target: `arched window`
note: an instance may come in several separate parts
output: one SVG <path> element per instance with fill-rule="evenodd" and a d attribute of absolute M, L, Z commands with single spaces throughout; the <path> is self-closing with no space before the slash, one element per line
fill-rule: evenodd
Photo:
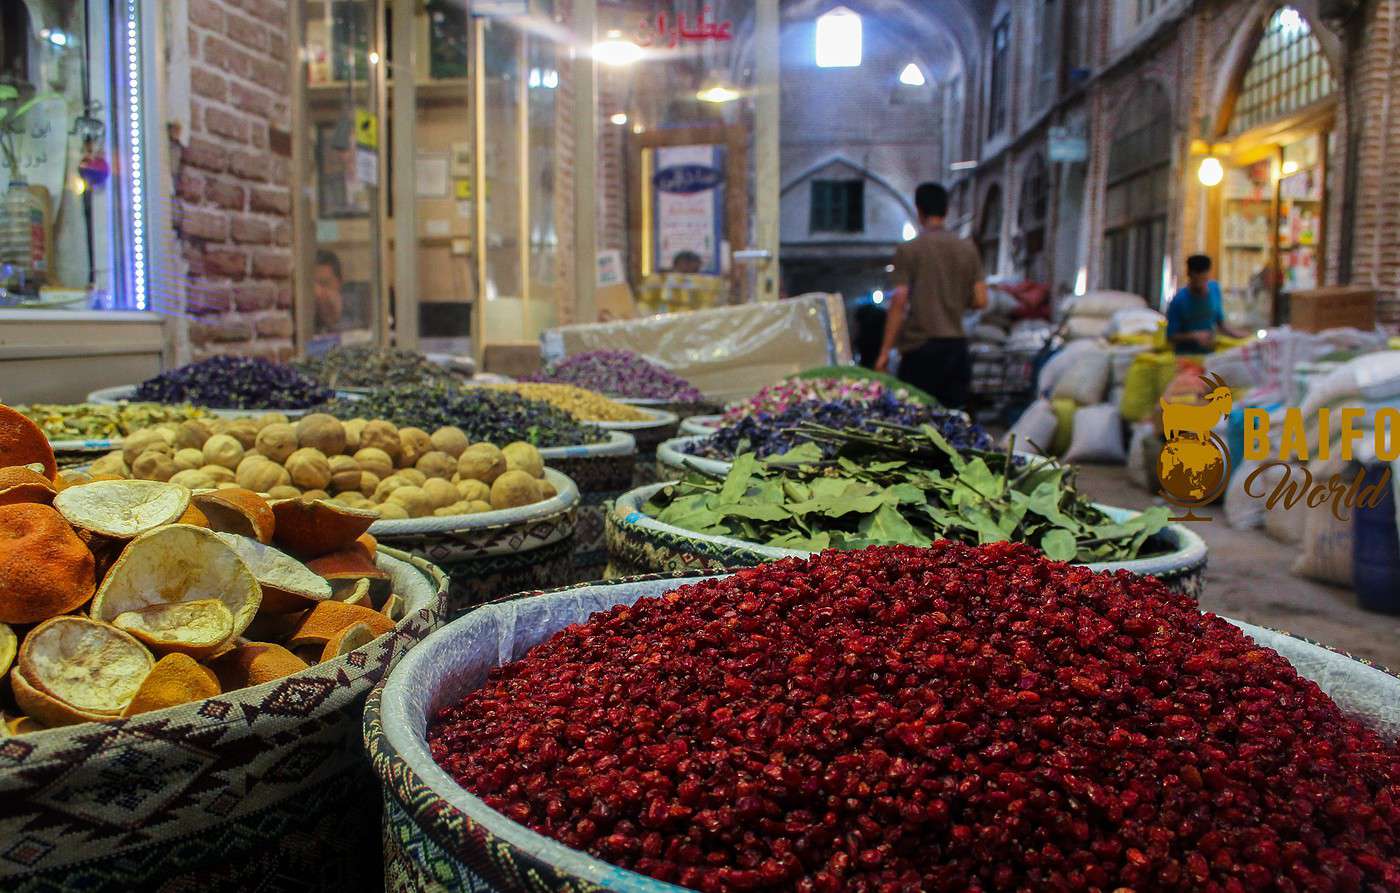
<path fill-rule="evenodd" d="M 1140 294 L 1155 308 L 1161 304 L 1169 184 L 1173 141 L 1170 101 L 1161 86 L 1150 82 L 1139 89 L 1126 103 L 1110 149 L 1105 198 L 1105 284 L 1108 288 Z"/>
<path fill-rule="evenodd" d="M 978 229 L 977 241 L 980 251 L 985 272 L 991 273 L 996 271 L 998 259 L 1003 216 L 1003 204 L 999 187 L 993 185 L 988 191 L 984 200 L 981 215 L 981 223 Z"/>
<path fill-rule="evenodd" d="M 1330 95 L 1336 88 L 1336 83 L 1318 40 L 1301 14 L 1294 7 L 1282 6 L 1270 17 L 1242 81 L 1232 112 L 1230 131 L 1240 133 L 1298 111 Z"/>
<path fill-rule="evenodd" d="M 1044 250 L 1048 203 L 1049 184 L 1045 162 L 1041 155 L 1036 154 L 1027 162 L 1023 173 L 1017 208 L 1017 227 L 1020 239 L 1016 259 L 1021 272 L 1029 278 L 1036 278 L 1044 274 L 1038 268 L 1038 262 Z"/>

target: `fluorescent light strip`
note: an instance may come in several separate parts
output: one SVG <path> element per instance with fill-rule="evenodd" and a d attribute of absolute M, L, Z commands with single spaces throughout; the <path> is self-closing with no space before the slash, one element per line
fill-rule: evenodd
<path fill-rule="evenodd" d="M 141 60 L 138 37 L 139 17 L 139 0 L 127 0 L 125 7 L 127 111 L 129 158 L 128 172 L 129 180 L 131 263 L 131 289 L 135 310 L 148 310 L 148 279 L 146 263 L 146 224 L 143 170 L 144 165 L 141 90 Z"/>

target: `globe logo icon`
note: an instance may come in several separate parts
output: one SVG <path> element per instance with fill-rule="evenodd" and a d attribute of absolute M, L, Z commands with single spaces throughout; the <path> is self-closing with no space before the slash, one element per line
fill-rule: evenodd
<path fill-rule="evenodd" d="M 1232 395 L 1228 387 L 1217 376 L 1205 375 L 1202 380 L 1211 387 L 1202 405 L 1161 401 L 1166 441 L 1158 460 L 1158 475 L 1165 499 L 1186 510 L 1185 515 L 1173 521 L 1207 521 L 1211 519 L 1195 515 L 1191 509 L 1207 506 L 1221 495 L 1229 479 L 1230 457 L 1227 446 L 1214 428 L 1232 410 Z"/>

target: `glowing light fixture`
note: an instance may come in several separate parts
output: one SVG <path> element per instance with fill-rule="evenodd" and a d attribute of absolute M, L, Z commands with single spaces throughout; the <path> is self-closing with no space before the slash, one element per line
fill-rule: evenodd
<path fill-rule="evenodd" d="M 1299 169 L 1299 165 L 1297 161 L 1293 160 L 1288 160 L 1283 162 L 1281 169 L 1282 176 L 1286 177 L 1297 173 Z"/>
<path fill-rule="evenodd" d="M 374 65 L 379 64 L 381 57 L 377 51 L 371 51 L 368 56 L 369 64 Z"/>
<path fill-rule="evenodd" d="M 639 134 L 643 133 L 645 129 L 643 125 L 639 123 L 635 123 L 632 128 L 632 132 L 635 134 Z"/>
<path fill-rule="evenodd" d="M 61 29 L 44 28 L 39 31 L 39 38 L 44 40 L 56 47 L 62 48 L 70 45 L 71 39 L 70 35 Z"/>
<path fill-rule="evenodd" d="M 639 61 L 643 55 L 643 49 L 635 43 L 622 37 L 621 31 L 612 30 L 608 32 L 605 39 L 594 44 L 592 52 L 593 57 L 597 62 L 614 67 L 621 67 L 633 64 Z"/>
<path fill-rule="evenodd" d="M 971 170 L 977 168 L 978 164 L 977 160 L 963 160 L 949 163 L 949 170 L 956 171 Z"/>
<path fill-rule="evenodd" d="M 1074 295 L 1084 295 L 1087 291 L 1087 268 L 1082 266 L 1077 270 L 1074 287 Z"/>
<path fill-rule="evenodd" d="M 696 98 L 701 101 L 717 104 L 732 102 L 740 97 L 740 93 L 733 88 L 723 84 L 715 84 L 697 92 Z"/>
<path fill-rule="evenodd" d="M 146 266 L 146 217 L 143 174 L 144 164 L 143 148 L 144 142 L 142 120 L 141 55 L 138 38 L 140 0 L 125 0 L 125 72 L 127 127 L 128 196 L 130 225 L 131 285 L 132 301 L 136 310 L 148 310 L 148 278 Z"/>
<path fill-rule="evenodd" d="M 1267 338 L 1267 330 L 1262 328 L 1257 330 L 1256 334 L 1257 338 L 1262 339 Z"/>
<path fill-rule="evenodd" d="M 539 68 L 532 68 L 529 72 L 527 83 L 528 87 L 533 88 L 539 88 L 542 84 L 542 74 Z"/>
<path fill-rule="evenodd" d="M 926 80 L 923 73 L 916 63 L 910 62 L 902 71 L 899 77 L 899 83 L 907 86 L 920 87 L 926 85 Z"/>
<path fill-rule="evenodd" d="M 1197 174 L 1199 182 L 1206 187 L 1215 187 L 1223 180 L 1224 170 L 1221 161 L 1213 156 L 1203 158 L 1199 166 Z"/>
<path fill-rule="evenodd" d="M 902 230 L 902 239 L 905 241 L 913 240 L 916 236 L 917 232 L 912 222 L 905 221 Z"/>
<path fill-rule="evenodd" d="M 554 89 L 558 87 L 559 81 L 559 74 L 557 70 L 553 69 L 548 69 L 543 72 L 542 85 L 547 89 Z"/>
<path fill-rule="evenodd" d="M 610 120 L 612 124 L 620 126 L 625 125 L 628 121 L 628 115 L 624 112 L 619 112 L 611 115 Z"/>
<path fill-rule="evenodd" d="M 857 67 L 861 65 L 863 40 L 861 16 L 844 7 L 838 7 L 816 19 L 815 58 L 817 66 L 822 68 Z"/>
<path fill-rule="evenodd" d="M 1289 32 L 1306 31 L 1308 27 L 1298 10 L 1291 7 L 1283 7 L 1278 14 L 1279 24 L 1282 30 Z"/>
<path fill-rule="evenodd" d="M 884 292 L 878 289 L 873 291 L 872 296 L 872 300 L 875 305 L 879 305 L 883 303 L 885 298 Z"/>

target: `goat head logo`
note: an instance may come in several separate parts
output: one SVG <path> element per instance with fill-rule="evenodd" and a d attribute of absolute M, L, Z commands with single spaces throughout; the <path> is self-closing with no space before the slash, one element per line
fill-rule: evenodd
<path fill-rule="evenodd" d="M 1233 399 L 1229 388 L 1217 375 L 1205 374 L 1201 379 L 1209 388 L 1200 404 L 1160 402 L 1165 443 L 1159 459 L 1158 470 L 1163 496 L 1169 501 L 1186 510 L 1186 515 L 1172 520 L 1187 521 L 1206 521 L 1211 519 L 1195 515 L 1191 509 L 1206 506 L 1219 497 L 1229 479 L 1230 456 L 1226 444 L 1214 429 L 1233 409 Z"/>

